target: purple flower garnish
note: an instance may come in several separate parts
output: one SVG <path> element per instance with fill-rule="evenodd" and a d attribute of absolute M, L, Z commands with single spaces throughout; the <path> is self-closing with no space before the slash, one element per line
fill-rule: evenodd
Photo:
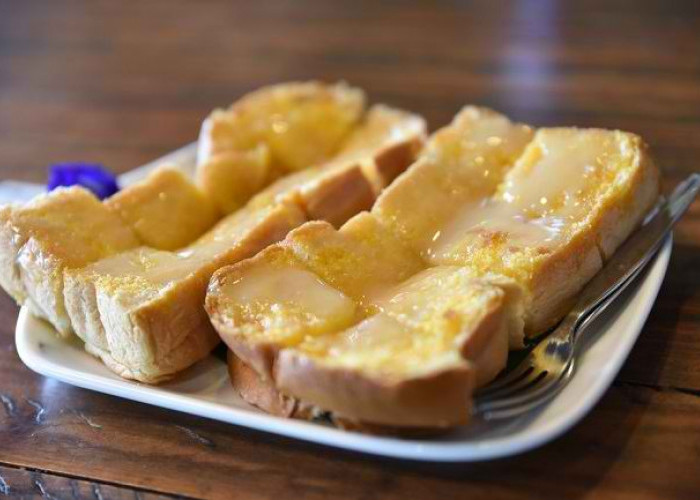
<path fill-rule="evenodd" d="M 102 200 L 119 191 L 116 176 L 102 166 L 97 164 L 71 163 L 63 163 L 59 164 L 51 165 L 49 169 L 48 190 L 51 191 L 60 186 L 70 186 L 79 185 L 89 190 Z"/>

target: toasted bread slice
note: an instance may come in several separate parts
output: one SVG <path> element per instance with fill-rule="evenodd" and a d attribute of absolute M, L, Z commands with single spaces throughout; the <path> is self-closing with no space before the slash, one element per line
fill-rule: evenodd
<path fill-rule="evenodd" d="M 275 286 L 265 291 L 265 310 L 275 313 L 304 303 L 291 336 L 285 328 L 286 314 L 239 316 L 232 322 L 222 306 L 249 307 L 251 298 L 239 289 L 253 267 L 258 274 L 271 267 L 268 254 L 219 271 L 213 279 L 206 305 L 215 326 L 238 358 L 262 378 L 257 386 L 253 374 L 240 366 L 234 373 L 243 373 L 245 383 L 233 383 L 247 400 L 281 412 L 282 406 L 270 404 L 275 397 L 284 402 L 287 413 L 293 399 L 331 411 L 344 420 L 403 427 L 448 427 L 467 421 L 471 390 L 490 381 L 505 364 L 508 347 L 522 347 L 524 330 L 529 334 L 540 333 L 563 316 L 576 294 L 636 226 L 658 197 L 658 173 L 639 137 L 622 132 L 591 129 L 541 129 L 537 133 L 486 110 L 467 108 L 452 125 L 434 136 L 419 160 L 380 196 L 371 213 L 356 217 L 336 232 L 327 225 L 305 224 L 269 251 L 284 255 L 286 268 L 300 269 L 324 291 L 309 302 L 302 286 L 287 285 L 299 294 L 292 300 L 278 297 Z M 411 274 L 410 260 L 400 256 L 398 270 L 381 257 L 387 254 L 412 256 L 423 270 L 399 285 L 381 285 Z M 317 297 L 341 297 L 346 307 L 342 322 L 332 322 L 338 316 Z M 322 312 L 329 314 L 321 329 L 310 331 L 310 318 L 319 318 Z M 281 337 L 270 338 L 267 326 L 273 322 Z M 249 322 L 255 322 L 255 336 L 246 334 Z M 387 232 L 393 249 L 383 247 Z M 372 226 L 370 231 L 352 229 Z M 229 279 L 227 288 L 218 286 Z"/>
<path fill-rule="evenodd" d="M 217 207 L 194 185 L 190 182 L 182 172 L 174 168 L 163 166 L 150 173 L 145 179 L 120 191 L 105 201 L 105 206 L 119 215 L 126 224 L 132 227 L 145 245 L 162 250 L 172 250 L 183 247 L 192 242 L 213 226 L 220 217 Z"/>
<path fill-rule="evenodd" d="M 97 260 L 137 246 L 141 243 L 133 230 L 89 192 L 80 187 L 58 189 L 36 198 L 24 206 L 5 206 L 0 208 L 0 284 L 19 304 L 29 306 L 33 313 L 49 321 L 63 337 L 71 333 L 71 325 L 63 302 L 63 270 L 77 269 Z"/>
<path fill-rule="evenodd" d="M 324 220 L 338 227 L 358 212 L 371 208 L 378 194 L 414 161 L 425 141 L 426 127 L 424 119 L 414 114 L 381 105 L 375 105 L 370 109 L 362 123 L 353 131 L 340 152 L 331 160 L 313 168 L 298 172 L 278 180 L 251 200 L 251 204 L 257 206 L 284 200 L 293 200 L 301 205 L 311 220 Z"/>
<path fill-rule="evenodd" d="M 326 223 L 308 223 L 291 232 L 284 241 L 265 250 L 253 258 L 217 271 L 212 278 L 205 306 L 216 329 L 241 362 L 252 368 L 261 381 L 241 365 L 236 370 L 243 379 L 235 381 L 235 387 L 247 401 L 275 412 L 292 412 L 295 399 L 338 413 L 341 417 L 377 424 L 405 426 L 446 426 L 467 420 L 471 388 L 491 380 L 506 364 L 509 330 L 519 312 L 519 301 L 506 301 L 506 291 L 464 268 L 439 267 L 420 272 L 424 265 L 417 256 L 405 248 L 368 213 L 352 219 L 338 232 Z M 438 405 L 432 392 L 437 387 L 444 398 Z"/>
<path fill-rule="evenodd" d="M 359 163 L 374 186 L 374 190 L 377 195 L 386 187 L 413 162 L 423 146 L 427 131 L 427 125 L 424 119 L 418 115 L 381 104 L 371 106 L 361 122 L 344 142 L 341 151 L 330 161 L 335 164 Z"/>
<path fill-rule="evenodd" d="M 422 253 L 431 243 L 437 229 L 450 219 L 455 208 L 473 200 L 479 200 L 494 193 L 504 176 L 532 138 L 533 130 L 528 126 L 511 122 L 504 116 L 488 109 L 469 106 L 464 108 L 455 118 L 451 124 L 432 135 L 418 161 L 381 194 L 372 210 L 378 218 L 411 246 Z"/>
<path fill-rule="evenodd" d="M 268 87 L 244 97 L 226 111 L 216 110 L 204 123 L 200 137 L 197 173 L 198 184 L 218 205 L 223 212 L 230 212 L 240 207 L 261 189 L 275 180 L 295 171 L 305 171 L 316 165 L 320 181 L 331 170 L 345 169 L 360 166 L 369 181 L 375 196 L 412 162 L 423 144 L 426 133 L 426 122 L 418 115 L 376 104 L 365 115 L 363 93 L 344 84 L 328 85 L 312 82 L 285 84 Z M 311 208 L 325 214 L 329 200 L 308 200 Z M 294 180 L 285 179 L 282 183 L 269 191 L 276 195 L 293 186 Z M 357 183 L 359 179 L 349 171 L 347 179 L 332 177 L 336 182 Z M 341 223 L 359 210 L 348 209 Z M 347 197 L 336 197 L 335 203 Z M 299 179 L 310 179 L 305 175 Z"/>
<path fill-rule="evenodd" d="M 203 164 L 211 157 L 224 151 L 247 151 L 263 143 L 268 144 L 274 165 L 284 172 L 301 170 L 330 159 L 339 149 L 342 142 L 360 119 L 365 107 L 365 97 L 363 91 L 341 82 L 331 85 L 318 82 L 293 82 L 268 86 L 243 96 L 227 110 L 215 110 L 205 122 L 202 129 L 198 154 L 198 164 Z"/>
<path fill-rule="evenodd" d="M 527 334 L 538 334 L 552 326 L 564 315 L 583 286 L 601 267 L 603 262 L 642 220 L 658 198 L 658 174 L 640 138 L 624 132 L 593 129 L 541 129 L 515 165 L 506 175 L 494 196 L 468 203 L 455 211 L 452 219 L 437 229 L 436 236 L 425 249 L 426 258 L 433 264 L 465 265 L 478 273 L 495 273 L 511 276 L 526 290 L 525 327 Z"/>
<path fill-rule="evenodd" d="M 320 164 L 328 160 L 340 150 L 342 143 L 361 118 L 365 105 L 364 93 L 343 83 L 328 85 L 317 82 L 279 84 L 266 87 L 242 97 L 227 110 L 215 110 L 204 122 L 200 133 L 198 153 L 198 183 L 223 211 L 229 212 L 243 206 L 248 199 L 275 178 Z"/>
<path fill-rule="evenodd" d="M 151 383 L 162 381 L 207 355 L 219 341 L 207 318 L 203 305 L 207 284 L 212 273 L 218 268 L 251 256 L 266 246 L 283 238 L 288 231 L 306 220 L 300 210 L 292 205 L 280 204 L 273 207 L 238 212 L 226 218 L 198 241 L 176 253 L 143 247 L 102 260 L 83 268 L 66 273 L 65 299 L 76 333 L 85 341 L 87 350 L 102 359 L 108 367 L 123 377 Z"/>
<path fill-rule="evenodd" d="M 261 144 L 255 148 L 247 151 L 224 151 L 213 156 L 207 161 L 198 166 L 195 173 L 197 183 L 223 213 L 231 213 L 240 208 L 256 193 L 263 189 L 270 181 L 272 177 L 269 148 L 265 144 Z"/>
<path fill-rule="evenodd" d="M 284 241 L 267 249 L 248 261 L 218 271 L 212 279 L 207 296 L 206 307 L 215 326 L 224 340 L 235 353 L 265 377 L 270 377 L 275 354 L 280 348 L 298 343 L 306 336 L 320 335 L 345 328 L 373 311 L 373 300 L 379 300 L 383 291 L 397 284 L 425 267 L 420 258 L 404 247 L 367 212 L 352 219 L 339 230 L 324 222 L 310 222 L 291 232 Z"/>

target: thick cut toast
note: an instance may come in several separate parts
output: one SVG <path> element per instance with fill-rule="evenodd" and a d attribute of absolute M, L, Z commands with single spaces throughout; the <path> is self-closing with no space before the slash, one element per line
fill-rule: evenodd
<path fill-rule="evenodd" d="M 202 307 L 207 282 L 215 269 L 251 256 L 308 219 L 321 219 L 339 225 L 358 212 L 371 206 L 378 192 L 413 161 L 425 138 L 425 122 L 421 117 L 379 105 L 364 113 L 364 94 L 343 84 L 332 86 L 310 83 L 274 86 L 246 96 L 227 111 L 217 111 L 205 122 L 200 143 L 198 177 L 203 193 L 176 170 L 161 168 L 141 182 L 128 187 L 102 204 L 93 199 L 92 206 L 84 200 L 61 216 L 54 217 L 49 209 L 39 213 L 33 208 L 2 208 L 4 249 L 0 254 L 3 273 L 2 284 L 16 298 L 31 305 L 65 333 L 71 331 L 71 320 L 88 351 L 102 358 L 118 374 L 148 382 L 160 381 L 201 358 L 217 340 Z M 71 241 L 75 256 L 86 255 L 74 263 L 69 252 L 54 252 L 49 280 L 40 265 L 33 274 L 16 266 L 18 253 L 43 256 L 41 245 L 49 247 L 62 239 L 52 233 L 70 235 L 74 225 L 81 234 Z M 243 208 L 240 204 L 275 179 L 280 179 Z M 56 210 L 69 198 L 51 194 Z M 31 237 L 57 225 L 46 237 Z M 212 228 L 221 212 L 232 212 Z M 89 252 L 91 245 L 104 247 L 102 252 Z M 113 234 L 118 243 L 110 246 Z"/>
<path fill-rule="evenodd" d="M 230 212 L 242 206 L 259 191 L 282 176 L 284 180 L 271 188 L 268 194 L 280 195 L 296 182 L 288 178 L 291 172 L 304 172 L 301 176 L 290 176 L 298 180 L 308 179 L 309 169 L 315 166 L 318 173 L 358 166 L 362 168 L 376 195 L 412 162 L 423 143 L 426 133 L 426 122 L 417 115 L 377 104 L 365 112 L 365 100 L 362 91 L 343 84 L 327 85 L 316 82 L 282 84 L 266 88 L 243 97 L 228 110 L 216 110 L 204 123 L 200 136 L 197 173 L 198 184 L 224 212 Z M 317 212 L 323 212 L 329 200 L 306 200 Z M 358 211 L 348 209 L 345 220 Z"/>
<path fill-rule="evenodd" d="M 219 270 L 211 281 L 206 306 L 211 318 L 226 343 L 243 359 L 265 377 L 271 377 L 273 359 L 280 348 L 298 343 L 304 336 L 321 334 L 342 329 L 373 311 L 373 297 L 379 297 L 381 291 L 393 286 L 422 269 L 424 265 L 418 256 L 406 249 L 368 214 L 363 213 L 350 220 L 338 231 L 325 222 L 311 222 L 290 233 L 284 241 L 272 246 L 242 264 Z"/>
<path fill-rule="evenodd" d="M 432 135 L 418 161 L 381 194 L 372 210 L 377 217 L 410 245 L 423 253 L 424 248 L 431 243 L 436 229 L 450 219 L 456 207 L 493 194 L 506 173 L 532 138 L 533 130 L 528 126 L 511 122 L 504 116 L 488 109 L 468 106 L 457 115 L 451 124 Z"/>
<path fill-rule="evenodd" d="M 227 110 L 217 109 L 204 121 L 199 140 L 197 177 L 199 185 L 219 206 L 222 211 L 230 212 L 244 205 L 248 199 L 276 178 L 320 164 L 331 159 L 340 149 L 344 140 L 361 119 L 365 104 L 364 92 L 343 83 L 328 85 L 318 82 L 275 84 L 245 95 Z"/>
<path fill-rule="evenodd" d="M 477 273 L 498 273 L 514 278 L 525 290 L 525 332 L 531 335 L 541 333 L 553 325 L 564 315 L 583 286 L 601 267 L 604 261 L 642 220 L 658 198 L 658 173 L 639 137 L 624 132 L 593 129 L 540 129 L 521 157 L 507 174 L 494 195 L 470 202 L 457 209 L 450 220 L 435 229 L 435 235 L 423 252 L 432 264 L 465 265 Z"/>
<path fill-rule="evenodd" d="M 131 226 L 145 245 L 162 250 L 172 250 L 183 247 L 196 239 L 215 224 L 220 216 L 214 204 L 177 169 L 168 167 L 159 167 L 145 179 L 117 193 L 105 201 L 105 206 L 119 215 L 126 224 Z"/>
<path fill-rule="evenodd" d="M 397 286 L 390 286 L 373 300 L 373 308 L 363 307 L 360 301 L 332 286 L 292 257 L 286 244 L 273 246 L 249 261 L 220 270 L 212 280 L 206 304 L 215 327 L 239 359 L 252 367 L 261 379 L 259 384 L 245 368 L 237 370 L 246 377 L 234 383 L 245 399 L 270 411 L 285 412 L 297 407 L 294 400 L 331 410 L 339 417 L 355 421 L 411 427 L 442 427 L 465 422 L 469 414 L 471 389 L 491 379 L 505 364 L 508 346 L 508 329 L 513 311 L 507 303 L 503 289 L 472 275 L 467 269 L 456 267 L 437 267 L 423 271 Z M 354 290 L 356 278 L 351 278 L 349 290 Z M 277 396 L 272 389 L 271 379 L 280 392 Z M 357 272 L 371 277 L 372 269 Z"/>
<path fill-rule="evenodd" d="M 71 325 L 63 302 L 63 270 L 76 269 L 102 258 L 137 246 L 141 243 L 133 230 L 89 192 L 81 188 L 62 188 L 36 198 L 24 206 L 0 206 L 0 284 L 19 304 L 29 306 L 33 313 L 49 321 L 63 337 L 71 334 Z"/>
<path fill-rule="evenodd" d="M 38 315 L 48 320 L 62 336 L 71 335 L 71 325 L 63 304 L 63 269 L 76 269 L 119 252 L 145 244 L 160 249 L 172 249 L 188 245 L 215 223 L 219 215 L 212 203 L 177 170 L 162 167 L 142 181 L 127 187 L 102 203 L 87 191 L 81 188 L 60 189 L 42 196 L 23 206 L 0 207 L 1 240 L 0 261 L 0 284 L 21 304 L 26 304 Z"/>
<path fill-rule="evenodd" d="M 405 426 L 441 426 L 463 421 L 468 413 L 469 388 L 489 381 L 505 366 L 510 330 L 517 321 L 519 301 L 509 299 L 508 285 L 500 286 L 476 277 L 467 268 L 439 267 L 423 271 L 426 264 L 369 213 L 359 214 L 338 230 L 322 222 L 308 223 L 290 233 L 284 241 L 270 247 L 253 258 L 218 271 L 212 279 L 205 303 L 214 326 L 239 360 L 252 367 L 261 379 L 257 386 L 250 372 L 240 368 L 246 379 L 234 383 L 244 399 L 275 412 L 298 407 L 291 401 L 295 399 L 330 410 L 346 419 Z M 344 401 L 358 386 L 376 392 L 361 403 L 350 397 L 343 406 L 322 396 L 328 392 Z M 426 391 L 430 386 L 438 383 L 448 400 L 436 406 Z M 396 381 L 387 382 L 390 373 L 380 367 L 390 359 L 397 359 Z M 329 353 L 336 366 L 320 360 Z M 270 380 L 283 392 L 275 397 Z M 365 404 L 374 408 L 364 412 Z"/>
<path fill-rule="evenodd" d="M 336 413 L 342 419 L 403 427 L 448 427 L 467 421 L 472 388 L 488 383 L 505 365 L 508 347 L 522 347 L 523 333 L 540 333 L 564 315 L 573 298 L 640 221 L 658 197 L 658 174 L 640 138 L 628 133 L 590 129 L 542 129 L 536 133 L 486 109 L 466 108 L 450 126 L 434 135 L 420 159 L 380 196 L 371 213 L 357 216 L 336 232 L 328 226 L 307 223 L 290 234 L 285 241 L 248 260 L 218 271 L 212 279 L 206 305 L 214 326 L 238 358 L 260 376 L 257 386 L 250 370 L 231 365 L 232 373 L 242 373 L 246 383 L 233 383 L 244 398 L 278 412 L 292 414 L 296 399 Z M 272 281 L 280 278 L 295 295 L 281 296 Z M 294 329 L 287 329 L 289 312 L 294 311 Z M 371 230 L 352 232 L 356 223 Z M 304 274 L 303 286 L 296 278 L 298 271 Z M 342 306 L 330 307 L 332 297 Z M 258 293 L 248 293 L 253 282 Z"/>
<path fill-rule="evenodd" d="M 240 211 L 221 221 L 213 230 L 191 245 L 175 253 L 142 247 L 107 258 L 66 274 L 65 301 L 76 332 L 85 342 L 86 349 L 103 360 L 112 370 L 124 377 L 152 383 L 166 379 L 207 355 L 219 341 L 204 311 L 203 304 L 208 281 L 215 269 L 251 256 L 268 245 L 284 237 L 288 231 L 306 220 L 300 210 L 292 205 L 280 204 L 249 211 Z"/>

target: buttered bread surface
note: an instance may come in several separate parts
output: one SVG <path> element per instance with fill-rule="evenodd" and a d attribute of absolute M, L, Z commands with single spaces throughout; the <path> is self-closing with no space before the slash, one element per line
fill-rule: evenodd
<path fill-rule="evenodd" d="M 597 129 L 552 128 L 535 130 L 484 108 L 467 107 L 446 127 L 432 136 L 417 161 L 379 196 L 371 211 L 354 217 L 338 230 L 325 223 L 307 223 L 253 258 L 219 270 L 211 280 L 206 305 L 214 326 L 237 357 L 258 373 L 259 388 L 248 374 L 245 383 L 237 387 L 244 397 L 257 405 L 274 399 L 258 397 L 273 385 L 282 396 L 313 405 L 352 421 L 403 427 L 449 427 L 467 422 L 472 390 L 492 380 L 505 365 L 508 349 L 522 347 L 524 336 L 542 333 L 565 314 L 575 296 L 642 219 L 658 198 L 658 173 L 641 140 L 633 134 Z"/>
<path fill-rule="evenodd" d="M 201 129 L 195 185 L 176 169 L 161 167 L 139 183 L 127 187 L 103 203 L 81 188 L 60 189 L 24 206 L 10 206 L 0 209 L 0 284 L 21 304 L 28 304 L 36 314 L 50 321 L 63 336 L 75 332 L 85 343 L 86 350 L 102 359 L 109 368 L 122 376 L 146 382 L 161 382 L 207 355 L 219 340 L 203 308 L 207 283 L 214 270 L 253 255 L 308 220 L 323 219 L 339 225 L 359 211 L 370 208 L 380 191 L 414 160 L 425 138 L 425 122 L 420 116 L 385 106 L 374 106 L 366 111 L 364 92 L 344 84 L 329 85 L 313 82 L 274 85 L 245 96 L 228 110 L 215 111 Z"/>

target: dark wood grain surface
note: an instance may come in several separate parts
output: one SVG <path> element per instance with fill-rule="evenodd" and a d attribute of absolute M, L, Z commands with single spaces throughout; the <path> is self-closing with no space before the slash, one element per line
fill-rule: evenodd
<path fill-rule="evenodd" d="M 533 124 L 615 127 L 637 132 L 649 141 L 663 170 L 667 187 L 700 168 L 700 1 L 588 1 L 398 2 L 309 0 L 281 2 L 188 2 L 168 0 L 141 2 L 0 0 L 0 178 L 44 181 L 46 165 L 60 161 L 97 161 L 117 171 L 126 171 L 196 138 L 200 121 L 214 107 L 228 104 L 242 93 L 268 83 L 297 79 L 347 80 L 368 90 L 371 98 L 424 113 L 433 128 L 445 123 L 464 103 L 481 103 Z M 81 390 L 33 374 L 19 362 L 12 339 L 18 309 L 3 293 L 0 304 L 0 495 L 52 498 L 147 498 L 158 493 L 204 498 L 562 498 L 700 498 L 700 203 L 696 203 L 678 228 L 669 272 L 641 338 L 615 383 L 592 413 L 565 436 L 529 454 L 489 463 L 436 466 L 377 459 L 298 442 Z"/>

